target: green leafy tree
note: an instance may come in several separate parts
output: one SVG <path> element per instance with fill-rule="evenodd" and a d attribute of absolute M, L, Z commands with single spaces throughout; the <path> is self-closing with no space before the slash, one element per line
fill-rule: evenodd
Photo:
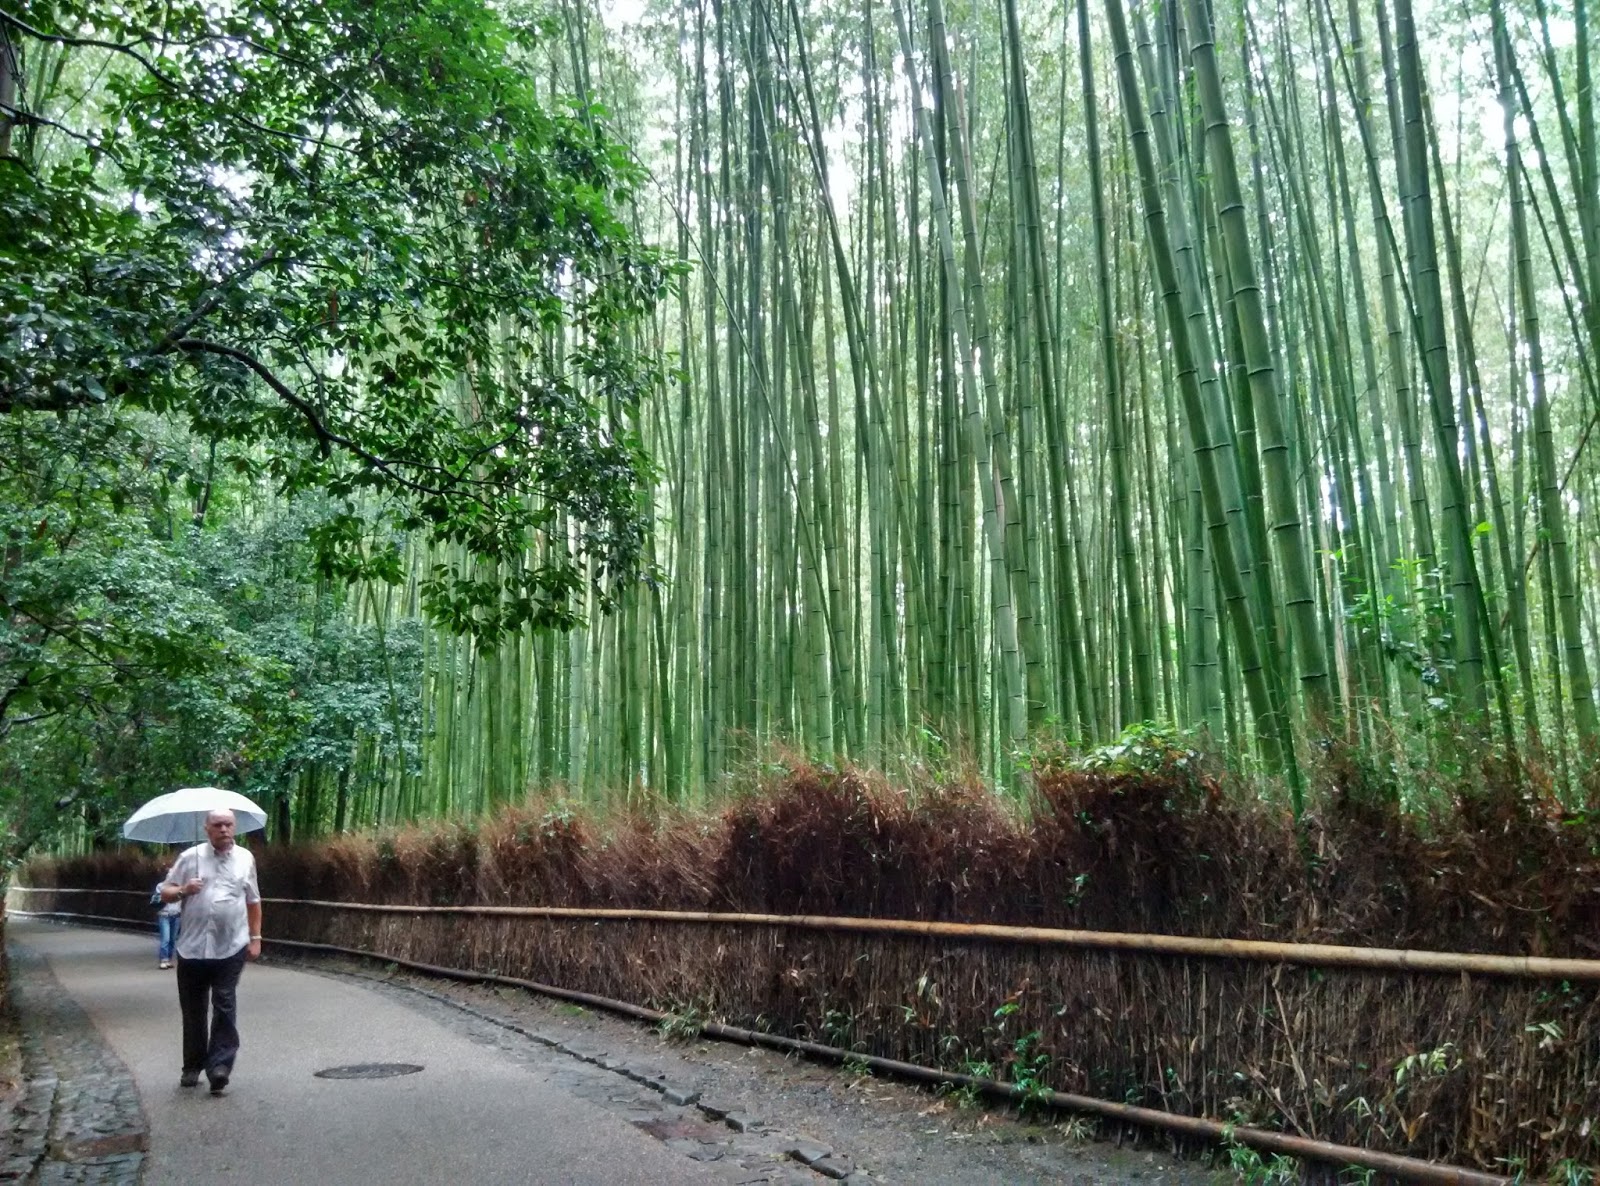
<path fill-rule="evenodd" d="M 220 7 L 193 1 L 25 0 L 0 6 L 0 209 L 0 411 L 13 419 L 118 404 L 183 416 L 203 439 L 260 446 L 240 455 L 286 492 L 325 491 L 344 502 L 311 536 L 326 575 L 398 578 L 401 558 L 380 525 L 419 529 L 448 547 L 423 584 L 425 604 L 441 622 L 490 640 L 524 624 L 572 625 L 590 580 L 607 595 L 644 571 L 647 510 L 639 492 L 647 471 L 633 416 L 655 373 L 632 347 L 633 329 L 662 295 L 673 269 L 618 217 L 640 174 L 602 129 L 597 108 L 538 96 L 533 79 L 537 22 L 503 17 L 481 0 L 277 0 Z"/>
<path fill-rule="evenodd" d="M 346 796 L 358 754 L 400 773 L 415 764 L 420 745 L 421 622 L 404 618 L 384 624 L 357 619 L 344 583 L 318 578 L 310 536 L 327 509 L 308 498 L 273 504 L 240 479 L 208 483 L 214 460 L 190 435 L 143 412 L 118 418 L 105 411 L 24 421 L 34 432 L 12 432 L 0 471 L 0 533 L 4 546 L 0 583 L 0 817 L 7 824 L 6 858 L 51 841 L 109 838 L 137 802 L 178 785 L 218 781 L 245 790 L 292 819 L 297 792 L 331 778 Z M 230 511 L 220 522 L 202 522 L 201 507 Z"/>
<path fill-rule="evenodd" d="M 0 471 L 0 703 L 0 745 L 17 729 L 67 716 L 113 712 L 132 688 L 155 674 L 176 679 L 208 668 L 225 648 L 222 622 L 209 599 L 194 589 L 185 559 L 170 548 L 175 481 L 178 501 L 184 503 L 191 471 L 183 446 L 146 414 L 124 423 L 104 413 L 55 418 L 15 418 L 7 422 Z"/>

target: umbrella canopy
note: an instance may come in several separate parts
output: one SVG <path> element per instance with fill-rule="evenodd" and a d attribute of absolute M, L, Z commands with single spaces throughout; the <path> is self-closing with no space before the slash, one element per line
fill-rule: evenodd
<path fill-rule="evenodd" d="M 235 792 L 215 787 L 195 787 L 181 789 L 155 797 L 136 810 L 123 825 L 123 835 L 131 840 L 162 843 L 197 843 L 205 837 L 204 826 L 207 815 L 213 811 L 225 809 L 234 812 L 237 834 L 265 828 L 266 812 L 252 800 Z"/>

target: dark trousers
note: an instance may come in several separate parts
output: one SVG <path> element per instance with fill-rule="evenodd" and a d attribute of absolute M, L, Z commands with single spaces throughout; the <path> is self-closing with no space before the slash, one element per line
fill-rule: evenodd
<path fill-rule="evenodd" d="M 177 977 L 183 1028 L 183 1069 L 187 1072 L 205 1071 L 208 1077 L 229 1076 L 240 1044 L 237 1026 L 237 987 L 246 959 L 246 948 L 231 957 L 210 960 L 177 958 Z"/>

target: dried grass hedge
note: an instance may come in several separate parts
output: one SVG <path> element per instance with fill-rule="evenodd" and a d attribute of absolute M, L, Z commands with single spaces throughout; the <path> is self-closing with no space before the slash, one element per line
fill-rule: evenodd
<path fill-rule="evenodd" d="M 476 829 L 442 825 L 261 851 L 263 891 L 273 897 L 435 905 L 532 904 L 891 917 L 1590 958 L 1600 955 L 1600 826 L 1519 794 L 1481 795 L 1449 820 L 1420 823 L 1336 789 L 1300 835 L 1280 813 L 1227 803 L 1211 783 L 1178 770 L 1145 775 L 1061 773 L 1044 777 L 1028 813 L 1010 811 L 982 790 L 960 787 L 911 794 L 858 775 L 803 769 L 717 813 L 600 820 L 555 803 L 509 812 Z M 281 905 L 269 909 L 268 933 L 525 978 L 957 1070 L 985 1064 L 999 1077 L 1502 1171 L 1600 1164 L 1600 987 L 1484 977 L 1316 969 L 1253 962 L 699 924 L 384 915 Z M 146 889 L 161 866 L 145 853 L 119 853 L 28 867 L 22 884 Z M 61 895 L 57 910 L 143 916 L 142 902 L 128 894 Z"/>

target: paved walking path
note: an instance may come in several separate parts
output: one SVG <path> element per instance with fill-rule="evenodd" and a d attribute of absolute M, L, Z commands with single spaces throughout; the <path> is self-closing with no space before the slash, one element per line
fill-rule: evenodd
<path fill-rule="evenodd" d="M 240 987 L 241 1051 L 232 1084 L 222 1097 L 179 1086 L 179 1018 L 173 973 L 156 970 L 153 937 L 51 925 L 13 916 L 6 930 L 21 981 L 18 997 L 25 1033 L 48 1032 L 70 1066 L 59 1066 L 52 1135 L 104 1141 L 63 1151 L 41 1163 L 36 1181 L 118 1183 L 139 1180 L 153 1186 L 201 1181 L 341 1186 L 455 1182 L 624 1186 L 738 1182 L 739 1175 L 681 1157 L 612 1112 L 569 1094 L 548 1073 L 526 1066 L 366 987 L 269 965 L 248 967 Z M 382 1080 L 329 1080 L 313 1076 L 321 1068 L 380 1062 L 422 1064 L 423 1072 Z M 140 1104 L 148 1135 L 148 1153 L 139 1153 Z M 47 991 L 50 973 L 72 1001 Z"/>

